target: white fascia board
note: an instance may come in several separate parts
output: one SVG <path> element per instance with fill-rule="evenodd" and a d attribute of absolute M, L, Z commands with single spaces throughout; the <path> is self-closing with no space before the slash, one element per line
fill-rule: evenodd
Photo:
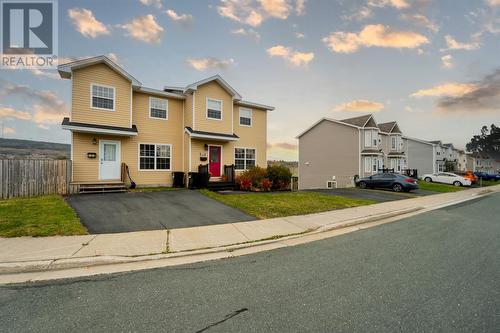
<path fill-rule="evenodd" d="M 294 138 L 298 139 L 306 133 L 315 127 L 319 124 L 324 121 L 327 121 L 343 125 L 354 128 L 359 130 L 362 127 L 360 127 L 350 124 L 337 120 L 329 118 L 324 117 L 319 120 L 320 121 L 315 122 L 312 126 L 309 127 Z"/>
<path fill-rule="evenodd" d="M 206 139 L 218 141 L 239 141 L 239 138 L 238 138 L 232 137 L 234 138 L 229 137 L 213 135 L 204 134 L 194 133 L 189 132 L 189 130 L 185 129 L 185 131 L 191 138 L 202 139 Z"/>
<path fill-rule="evenodd" d="M 105 134 L 121 136 L 135 136 L 139 133 L 133 132 L 116 130 L 93 128 L 77 126 L 69 125 L 61 125 L 62 129 L 67 130 L 78 132 L 90 133 L 99 134 Z"/>
<path fill-rule="evenodd" d="M 265 105 L 248 101 L 247 101 L 239 100 L 241 101 L 237 101 L 234 103 L 240 106 L 251 107 L 252 107 L 264 109 L 268 111 L 272 111 L 276 108 L 274 107 Z"/>
<path fill-rule="evenodd" d="M 228 91 L 229 91 L 236 101 L 237 100 L 241 100 L 242 98 L 240 94 L 233 88 L 219 75 L 215 75 L 210 77 L 196 82 L 189 85 L 184 89 L 184 93 L 188 92 L 192 90 L 197 90 L 198 86 L 208 83 L 212 81 L 216 81 L 221 85 Z"/>

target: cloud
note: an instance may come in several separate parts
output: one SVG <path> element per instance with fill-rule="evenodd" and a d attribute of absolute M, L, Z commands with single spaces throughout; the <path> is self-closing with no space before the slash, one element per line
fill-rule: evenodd
<path fill-rule="evenodd" d="M 36 90 L 24 85 L 17 85 L 4 81 L 0 81 L 0 97 L 5 98 L 17 96 L 23 101 L 33 103 L 28 107 L 31 112 L 25 111 L 19 111 L 9 107 L 0 106 L 0 114 L 2 117 L 28 121 L 31 121 L 37 124 L 48 124 L 59 123 L 65 115 L 69 114 L 69 110 L 65 102 L 61 100 L 51 91 L 46 91 Z"/>
<path fill-rule="evenodd" d="M 421 45 L 429 43 L 429 40 L 425 36 L 418 33 L 407 31 L 398 31 L 386 26 L 379 24 L 375 25 L 366 25 L 359 33 L 345 32 L 333 32 L 328 36 L 321 39 L 332 52 L 343 53 L 352 53 L 357 51 L 362 47 L 377 47 L 400 48 L 416 48 Z"/>
<path fill-rule="evenodd" d="M 355 100 L 335 106 L 333 110 L 337 112 L 341 111 L 358 112 L 378 112 L 384 108 L 384 104 L 372 101 L 360 99 L 361 100 Z"/>
<path fill-rule="evenodd" d="M 448 97 L 457 97 L 465 95 L 470 93 L 476 90 L 477 88 L 476 84 L 470 83 L 447 83 L 438 85 L 428 89 L 422 89 L 415 92 L 410 95 L 410 97 L 418 97 L 416 98 L 425 97 L 439 97 L 443 96 Z"/>
<path fill-rule="evenodd" d="M 287 0 L 260 0 L 260 3 L 265 13 L 270 16 L 281 19 L 287 19 L 292 9 L 290 2 Z"/>
<path fill-rule="evenodd" d="M 413 14 L 404 13 L 404 14 L 399 15 L 401 19 L 412 23 L 418 26 L 424 27 L 435 33 L 439 32 L 439 27 L 437 24 L 430 20 L 425 16 L 417 13 Z"/>
<path fill-rule="evenodd" d="M 160 0 L 138 0 L 144 5 L 149 6 L 153 6 L 160 9 L 163 7 L 162 1 Z"/>
<path fill-rule="evenodd" d="M 254 5 L 253 1 L 249 0 L 221 0 L 220 4 L 217 8 L 219 15 L 241 23 L 247 24 L 251 26 L 255 27 L 259 26 L 262 22 L 263 18 L 262 14 L 258 12 Z"/>
<path fill-rule="evenodd" d="M 104 24 L 96 19 L 91 11 L 87 9 L 81 8 L 73 8 L 68 10 L 68 14 L 73 24 L 76 28 L 76 30 L 86 37 L 91 38 L 95 38 L 101 35 L 109 35 L 110 31 Z"/>
<path fill-rule="evenodd" d="M 174 10 L 169 9 L 164 12 L 173 20 L 173 21 L 183 26 L 188 27 L 192 25 L 193 21 L 193 16 L 189 14 L 184 14 L 180 15 L 175 12 Z"/>
<path fill-rule="evenodd" d="M 148 15 L 136 17 L 130 21 L 130 22 L 120 26 L 123 29 L 127 30 L 129 36 L 133 38 L 144 42 L 151 43 L 160 43 L 162 35 L 164 30 L 156 21 L 155 17 L 149 13 Z"/>
<path fill-rule="evenodd" d="M 297 16 L 300 16 L 305 14 L 305 6 L 306 0 L 297 0 L 295 6 L 295 12 Z"/>
<path fill-rule="evenodd" d="M 6 135 L 14 134 L 15 133 L 15 129 L 10 127 L 4 127 L 3 130 L 3 134 Z"/>
<path fill-rule="evenodd" d="M 298 146 L 299 145 L 286 142 L 282 142 L 270 143 L 270 141 L 267 145 L 268 148 L 270 149 L 275 148 L 279 148 L 285 150 L 292 150 L 294 151 L 298 149 Z"/>
<path fill-rule="evenodd" d="M 186 60 L 189 66 L 199 71 L 204 71 L 208 69 L 213 69 L 226 70 L 234 64 L 234 59 L 220 59 L 213 57 L 208 57 L 206 58 L 192 58 Z"/>
<path fill-rule="evenodd" d="M 295 35 L 297 39 L 302 39 L 306 37 L 304 33 L 296 32 L 296 33 Z"/>
<path fill-rule="evenodd" d="M 343 15 L 341 18 L 348 21 L 354 20 L 361 21 L 368 18 L 373 16 L 373 12 L 371 8 L 364 6 L 362 6 L 356 11 L 350 15 Z"/>
<path fill-rule="evenodd" d="M 232 34 L 246 36 L 252 39 L 257 42 L 259 41 L 261 37 L 259 33 L 253 29 L 250 29 L 241 28 L 230 31 Z"/>
<path fill-rule="evenodd" d="M 307 66 L 309 62 L 311 62 L 314 58 L 314 53 L 310 52 L 304 53 L 306 52 L 300 52 L 296 51 L 289 47 L 286 47 L 282 45 L 278 45 L 267 49 L 268 55 L 272 57 L 280 57 L 286 60 L 290 64 L 296 67 L 303 66 Z"/>
<path fill-rule="evenodd" d="M 405 0 L 368 0 L 368 5 L 375 7 L 383 7 L 390 6 L 398 9 L 402 9 L 410 7 L 410 4 Z"/>
<path fill-rule="evenodd" d="M 27 112 L 15 110 L 14 108 L 8 107 L 4 107 L 0 106 L 0 118 L 5 119 L 31 120 L 31 114 Z"/>
<path fill-rule="evenodd" d="M 500 0 L 486 0 L 486 3 L 491 6 L 493 7 L 498 6 L 500 6 Z"/>
<path fill-rule="evenodd" d="M 296 15 L 303 15 L 305 11 L 305 0 L 221 0 L 217 10 L 220 16 L 225 17 L 237 22 L 255 27 L 260 26 L 268 18 L 287 19 L 294 11 Z"/>
<path fill-rule="evenodd" d="M 447 35 L 446 34 L 445 39 L 447 45 L 447 49 L 441 49 L 441 51 L 454 50 L 473 50 L 481 48 L 479 43 L 474 41 L 470 43 L 463 43 L 456 41 L 451 35 Z"/>
<path fill-rule="evenodd" d="M 490 74 L 478 81 L 468 84 L 474 87 L 474 88 L 462 94 L 443 96 L 436 101 L 436 110 L 443 112 L 461 112 L 466 113 L 491 112 L 500 113 L 500 68 L 498 68 Z"/>
<path fill-rule="evenodd" d="M 441 57 L 442 63 L 443 68 L 450 69 L 454 67 L 453 59 L 451 55 L 446 55 Z"/>

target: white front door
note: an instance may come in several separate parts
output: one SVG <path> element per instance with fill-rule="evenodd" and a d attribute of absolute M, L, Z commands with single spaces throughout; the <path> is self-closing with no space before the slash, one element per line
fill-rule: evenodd
<path fill-rule="evenodd" d="M 121 178 L 120 171 L 120 141 L 100 140 L 100 153 L 99 180 L 118 180 Z"/>

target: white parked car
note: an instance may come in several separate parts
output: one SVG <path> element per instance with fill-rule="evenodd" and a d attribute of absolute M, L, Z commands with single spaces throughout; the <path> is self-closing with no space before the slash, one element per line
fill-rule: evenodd
<path fill-rule="evenodd" d="M 441 173 L 431 174 L 426 174 L 421 177 L 424 181 L 429 182 L 435 182 L 440 183 L 451 184 L 455 186 L 469 186 L 471 185 L 471 181 L 459 175 L 453 173 L 445 172 L 439 172 Z"/>

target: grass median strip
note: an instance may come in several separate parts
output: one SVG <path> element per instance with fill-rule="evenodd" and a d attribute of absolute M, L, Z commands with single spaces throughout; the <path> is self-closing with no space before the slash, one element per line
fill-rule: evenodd
<path fill-rule="evenodd" d="M 444 193 L 449 192 L 456 192 L 470 188 L 468 187 L 461 187 L 452 185 L 437 183 L 431 182 L 419 181 L 418 185 L 420 189 L 436 192 Z"/>
<path fill-rule="evenodd" d="M 376 203 L 371 200 L 352 199 L 340 196 L 334 196 L 311 192 L 284 192 L 262 193 L 228 194 L 223 195 L 207 190 L 200 190 L 200 192 L 209 197 L 219 201 L 227 205 L 241 210 L 250 215 L 263 219 L 315 213 L 345 208 L 371 204 Z"/>
<path fill-rule="evenodd" d="M 64 236 L 73 235 L 82 235 L 87 234 L 87 231 L 80 221 L 71 207 L 69 207 L 62 197 L 57 195 L 44 196 L 31 198 L 20 198 L 0 200 L 0 237 L 40 236 L 51 236 L 60 235 Z"/>

